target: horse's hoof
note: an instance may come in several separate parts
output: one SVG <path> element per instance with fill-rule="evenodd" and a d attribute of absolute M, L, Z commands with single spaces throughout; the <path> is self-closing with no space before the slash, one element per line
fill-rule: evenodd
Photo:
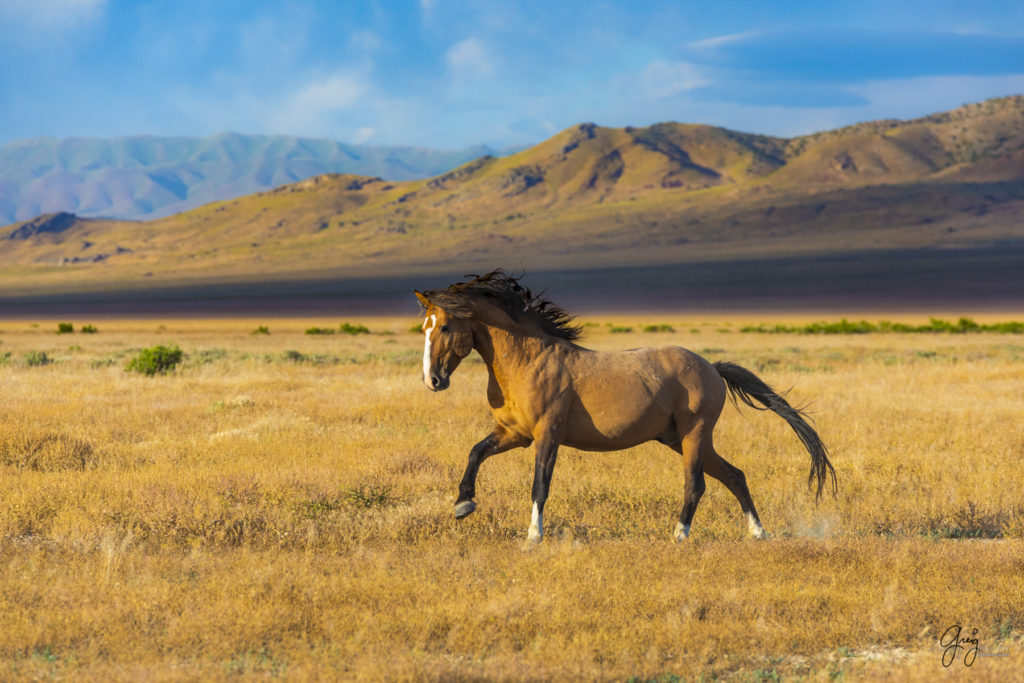
<path fill-rule="evenodd" d="M 690 526 L 682 524 L 682 523 L 678 521 L 673 535 L 676 542 L 681 543 L 686 542 L 690 534 Z"/>
<path fill-rule="evenodd" d="M 751 537 L 757 540 L 766 540 L 767 535 L 759 520 L 752 513 L 747 513 L 748 527 L 749 533 Z"/>
<path fill-rule="evenodd" d="M 455 506 L 454 514 L 456 519 L 461 519 L 471 514 L 476 510 L 476 503 L 470 500 L 457 503 Z"/>

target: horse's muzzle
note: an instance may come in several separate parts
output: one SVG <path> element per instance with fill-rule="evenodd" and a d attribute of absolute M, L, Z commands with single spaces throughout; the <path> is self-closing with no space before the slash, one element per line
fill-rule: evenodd
<path fill-rule="evenodd" d="M 430 383 L 428 386 L 431 390 L 436 392 L 444 390 L 448 388 L 450 384 L 450 378 L 446 376 L 443 376 L 438 373 L 430 373 Z"/>

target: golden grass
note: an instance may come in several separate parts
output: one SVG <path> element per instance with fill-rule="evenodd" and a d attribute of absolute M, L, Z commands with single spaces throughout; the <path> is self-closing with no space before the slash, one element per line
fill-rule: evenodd
<path fill-rule="evenodd" d="M 1024 339 L 1001 335 L 872 335 L 851 337 L 741 334 L 732 330 L 762 318 L 694 320 L 663 315 L 593 321 L 585 342 L 600 349 L 674 343 L 749 367 L 812 411 L 839 474 L 840 496 L 816 506 L 805 485 L 809 461 L 793 434 L 778 417 L 727 407 L 716 434 L 718 450 L 744 471 L 771 540 L 748 541 L 737 503 L 722 486 L 710 481 L 688 544 L 676 545 L 670 536 L 681 504 L 681 463 L 657 443 L 609 455 L 562 450 L 545 516 L 547 535 L 541 547 L 524 551 L 533 455 L 524 449 L 494 457 L 480 471 L 477 514 L 456 523 L 451 508 L 468 449 L 489 430 L 483 366 L 470 358 L 443 394 L 428 393 L 419 380 L 421 340 L 408 319 L 360 319 L 374 335 L 305 336 L 308 326 L 337 327 L 340 320 L 94 321 L 98 334 L 56 335 L 56 322 L 0 321 L 0 571 L 0 678 L 171 680 L 271 675 L 299 679 L 377 679 L 520 678 L 640 679 L 933 678 L 944 674 L 1010 680 L 1024 672 L 1024 460 Z M 188 355 L 176 373 L 149 378 L 122 370 L 135 350 L 160 343 L 178 344 Z M 977 630 L 982 654 L 1006 654 L 944 668 L 938 638 L 954 622 Z M 676 332 L 611 334 L 607 321 L 641 330 L 644 323 L 671 324 Z M 44 351 L 55 363 L 30 367 L 28 351 Z M 271 334 L 250 334 L 261 323 Z"/>

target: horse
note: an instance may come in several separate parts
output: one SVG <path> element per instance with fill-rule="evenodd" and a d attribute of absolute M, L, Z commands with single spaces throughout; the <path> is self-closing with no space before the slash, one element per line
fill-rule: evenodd
<path fill-rule="evenodd" d="M 519 279 L 499 269 L 440 289 L 414 292 L 422 307 L 424 343 L 422 377 L 427 388 L 435 392 L 447 389 L 457 365 L 475 349 L 488 371 L 487 397 L 495 424 L 491 432 L 471 449 L 454 508 L 455 519 L 463 519 L 476 510 L 475 484 L 480 466 L 487 458 L 517 447 L 535 446 L 531 520 L 527 534 L 528 542 L 540 542 L 543 536 L 543 515 L 559 447 L 563 445 L 586 451 L 615 451 L 654 440 L 682 455 L 684 471 L 683 504 L 673 536 L 680 543 L 690 536 L 692 520 L 705 489 L 705 474 L 723 483 L 738 500 L 752 538 L 766 537 L 742 471 L 725 460 L 715 449 L 712 434 L 728 394 L 738 409 L 737 399 L 754 409 L 774 411 L 790 425 L 812 458 L 808 486 L 817 485 L 816 501 L 829 483 L 833 498 L 838 486 L 825 446 L 803 411 L 794 407 L 752 372 L 732 362 L 710 362 L 686 348 L 668 346 L 604 352 L 578 346 L 582 328 L 571 314 L 521 285 Z"/>

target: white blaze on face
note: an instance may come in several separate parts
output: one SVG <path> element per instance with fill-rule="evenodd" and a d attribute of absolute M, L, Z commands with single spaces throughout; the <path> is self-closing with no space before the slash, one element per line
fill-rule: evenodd
<path fill-rule="evenodd" d="M 423 361 L 423 380 L 427 387 L 432 387 L 430 379 L 431 351 L 431 339 L 432 333 L 436 325 L 436 315 L 432 315 L 424 322 L 423 327 L 425 339 L 425 343 Z"/>

